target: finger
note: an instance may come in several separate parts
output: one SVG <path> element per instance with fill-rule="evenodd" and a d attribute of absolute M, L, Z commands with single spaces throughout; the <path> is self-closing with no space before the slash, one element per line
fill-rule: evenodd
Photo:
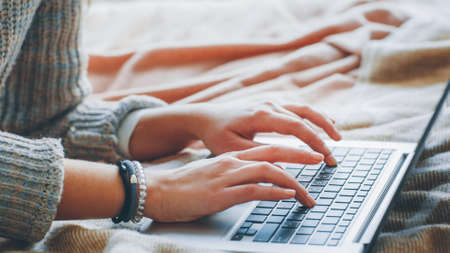
<path fill-rule="evenodd" d="M 298 183 L 294 177 L 285 171 L 274 165 L 267 162 L 259 162 L 246 165 L 232 171 L 225 177 L 223 182 L 227 186 L 233 186 L 252 183 L 262 183 L 260 182 L 271 183 L 277 185 L 284 188 L 292 189 L 296 191 L 296 197 L 303 205 L 310 206 L 314 205 L 314 200 L 308 193 L 302 185 Z"/>
<path fill-rule="evenodd" d="M 311 152 L 297 148 L 285 146 L 275 145 L 261 145 L 256 147 L 242 151 L 236 152 L 235 156 L 239 159 L 243 160 L 256 161 L 265 161 L 273 163 L 276 162 L 300 163 L 303 164 L 316 164 L 322 161 L 324 157 L 321 153 Z"/>
<path fill-rule="evenodd" d="M 301 140 L 308 145 L 314 150 L 318 152 L 323 154 L 325 158 L 325 162 L 329 165 L 335 165 L 337 162 L 333 157 L 330 150 L 326 145 L 313 130 L 300 120 L 292 119 L 292 118 L 282 114 L 266 112 L 265 110 L 260 113 L 255 114 L 255 119 L 251 123 L 255 131 L 264 132 L 276 132 L 282 134 L 288 135 L 292 135 L 296 137 Z"/>
<path fill-rule="evenodd" d="M 308 119 L 311 122 L 316 125 L 320 127 L 333 139 L 337 141 L 341 139 L 342 138 L 338 131 L 331 120 L 326 116 L 314 110 L 307 106 L 287 105 L 288 106 L 284 106 L 284 108 L 294 113 L 300 117 Z"/>
<path fill-rule="evenodd" d="M 225 188 L 221 197 L 224 203 L 222 209 L 225 209 L 237 204 L 243 203 L 256 200 L 277 200 L 293 198 L 296 194 L 293 189 L 288 189 L 282 188 L 275 186 L 267 186 L 256 184 L 245 184 L 247 185 L 242 185 Z"/>

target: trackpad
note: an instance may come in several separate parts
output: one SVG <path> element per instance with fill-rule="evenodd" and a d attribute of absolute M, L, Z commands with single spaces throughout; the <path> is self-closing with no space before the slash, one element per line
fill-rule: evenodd
<path fill-rule="evenodd" d="M 202 218 L 193 222 L 179 223 L 159 223 L 155 222 L 151 223 L 146 231 L 147 233 L 155 235 L 160 235 L 174 239 L 183 241 L 188 240 L 202 241 L 219 240 L 224 238 L 230 230 L 243 215 L 248 213 L 248 209 L 252 206 L 254 202 L 250 202 L 235 206 L 217 214 Z"/>

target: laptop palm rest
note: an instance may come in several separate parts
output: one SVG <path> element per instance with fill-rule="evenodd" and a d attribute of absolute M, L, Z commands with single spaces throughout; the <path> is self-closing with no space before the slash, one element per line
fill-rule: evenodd
<path fill-rule="evenodd" d="M 192 222 L 174 223 L 161 223 L 155 222 L 151 223 L 145 231 L 150 234 L 165 236 L 172 239 L 189 242 L 196 241 L 200 241 L 204 242 L 207 241 L 222 240 L 243 214 L 245 214 L 248 209 L 252 204 L 251 202 L 235 206 L 217 214 L 211 215 Z"/>

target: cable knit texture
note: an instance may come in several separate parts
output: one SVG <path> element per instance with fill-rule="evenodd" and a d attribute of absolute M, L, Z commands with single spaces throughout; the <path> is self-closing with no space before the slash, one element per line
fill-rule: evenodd
<path fill-rule="evenodd" d="M 63 161 L 64 153 L 69 157 L 112 162 L 125 157 L 119 152 L 116 132 L 122 119 L 131 111 L 138 109 L 164 105 L 161 100 L 145 97 L 129 97 L 118 102 L 85 101 L 91 89 L 86 77 L 86 57 L 79 49 L 79 38 L 81 11 L 81 0 L 2 0 L 0 4 L 0 198 L 0 235 L 34 242 L 44 236 L 54 218 L 61 193 L 63 177 Z M 53 136 L 61 140 L 48 138 Z"/>

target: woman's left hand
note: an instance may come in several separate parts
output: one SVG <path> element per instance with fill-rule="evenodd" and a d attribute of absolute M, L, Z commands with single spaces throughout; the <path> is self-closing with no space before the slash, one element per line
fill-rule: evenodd
<path fill-rule="evenodd" d="M 322 154 L 326 163 L 330 165 L 335 165 L 336 161 L 331 154 L 330 150 L 314 130 L 308 125 L 307 120 L 321 128 L 334 140 L 342 139 L 331 119 L 308 106 L 292 104 L 279 104 L 267 102 L 242 100 L 238 102 L 216 103 L 205 103 L 181 105 L 172 105 L 162 108 L 150 109 L 148 115 L 141 120 L 132 136 L 130 146 L 130 152 L 138 158 L 148 158 L 152 156 L 176 152 L 183 148 L 192 141 L 198 139 L 202 140 L 206 147 L 216 155 L 231 151 L 243 150 L 263 145 L 252 140 L 257 132 L 274 132 L 286 135 L 293 135 L 308 145 L 315 151 Z M 311 157 L 305 156 L 304 163 L 317 163 L 317 154 L 311 153 Z"/>

